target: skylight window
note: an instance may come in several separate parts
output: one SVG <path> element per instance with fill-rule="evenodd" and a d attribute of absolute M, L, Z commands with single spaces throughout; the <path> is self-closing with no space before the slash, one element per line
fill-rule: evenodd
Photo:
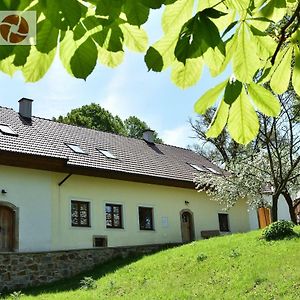
<path fill-rule="evenodd" d="M 115 156 L 110 152 L 107 150 L 97 149 L 97 150 L 108 158 L 113 159 L 117 159 L 116 156 Z"/>
<path fill-rule="evenodd" d="M 15 136 L 19 135 L 15 132 L 15 130 L 14 132 L 10 126 L 2 124 L 0 124 L 0 130 L 2 134 L 10 135 Z"/>
<path fill-rule="evenodd" d="M 203 172 L 207 171 L 206 170 L 206 169 L 199 166 L 195 164 L 189 164 L 189 165 L 198 171 Z"/>
<path fill-rule="evenodd" d="M 86 154 L 86 152 L 84 150 L 83 151 L 79 145 L 71 144 L 66 144 L 68 147 L 76 153 L 82 154 Z"/>
<path fill-rule="evenodd" d="M 207 167 L 207 169 L 213 173 L 218 174 L 219 174 L 221 173 L 216 170 L 210 167 Z"/>

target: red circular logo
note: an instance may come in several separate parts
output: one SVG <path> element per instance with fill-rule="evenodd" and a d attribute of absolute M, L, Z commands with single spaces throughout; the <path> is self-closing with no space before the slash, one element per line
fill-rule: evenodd
<path fill-rule="evenodd" d="M 9 15 L 4 18 L 0 24 L 0 33 L 3 39 L 7 41 L 9 43 L 16 44 L 22 42 L 27 36 L 29 32 L 29 26 L 26 20 L 22 17 L 18 15 Z"/>

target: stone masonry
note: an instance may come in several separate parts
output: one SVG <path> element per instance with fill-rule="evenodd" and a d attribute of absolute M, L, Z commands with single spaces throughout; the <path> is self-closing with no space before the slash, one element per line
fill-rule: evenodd
<path fill-rule="evenodd" d="M 150 254 L 173 245 L 159 245 L 132 246 L 124 247 L 115 247 L 60 251 L 31 253 L 0 253 L 0 292 L 11 291 L 17 291 L 26 287 L 42 285 L 73 276 L 85 271 L 92 269 L 96 266 L 119 257 L 125 258 L 132 255 Z"/>

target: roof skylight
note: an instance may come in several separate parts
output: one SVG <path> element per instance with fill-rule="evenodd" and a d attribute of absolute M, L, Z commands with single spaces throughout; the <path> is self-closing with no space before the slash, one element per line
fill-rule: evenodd
<path fill-rule="evenodd" d="M 18 134 L 14 131 L 13 130 L 9 125 L 1 124 L 0 125 L 0 130 L 2 134 L 17 136 Z"/>
<path fill-rule="evenodd" d="M 113 159 L 117 159 L 116 156 L 115 156 L 110 152 L 107 150 L 97 149 L 97 150 L 108 158 Z"/>
<path fill-rule="evenodd" d="M 68 147 L 76 153 L 82 154 L 86 154 L 86 152 L 84 150 L 83 151 L 79 145 L 71 144 L 66 144 Z"/>
<path fill-rule="evenodd" d="M 207 171 L 206 170 L 206 169 L 195 164 L 189 164 L 189 165 L 198 171 L 203 172 Z"/>
<path fill-rule="evenodd" d="M 220 174 L 221 173 L 216 170 L 210 167 L 207 167 L 208 170 L 216 174 Z"/>

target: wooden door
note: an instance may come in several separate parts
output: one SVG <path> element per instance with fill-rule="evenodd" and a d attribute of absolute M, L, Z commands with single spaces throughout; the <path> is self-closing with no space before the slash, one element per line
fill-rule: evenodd
<path fill-rule="evenodd" d="M 0 206 L 0 251 L 4 252 L 8 251 L 12 251 L 14 246 L 14 211 L 12 210 L 8 207 L 4 206 Z"/>
<path fill-rule="evenodd" d="M 260 207 L 262 208 L 258 208 L 258 214 L 259 228 L 264 228 L 270 224 L 271 222 L 271 216 L 270 209 L 268 208 Z"/>
<path fill-rule="evenodd" d="M 193 240 L 192 229 L 193 224 L 192 223 L 192 217 L 190 213 L 188 212 L 183 212 L 181 215 L 181 221 L 182 237 L 182 241 L 185 242 L 190 242 Z"/>

